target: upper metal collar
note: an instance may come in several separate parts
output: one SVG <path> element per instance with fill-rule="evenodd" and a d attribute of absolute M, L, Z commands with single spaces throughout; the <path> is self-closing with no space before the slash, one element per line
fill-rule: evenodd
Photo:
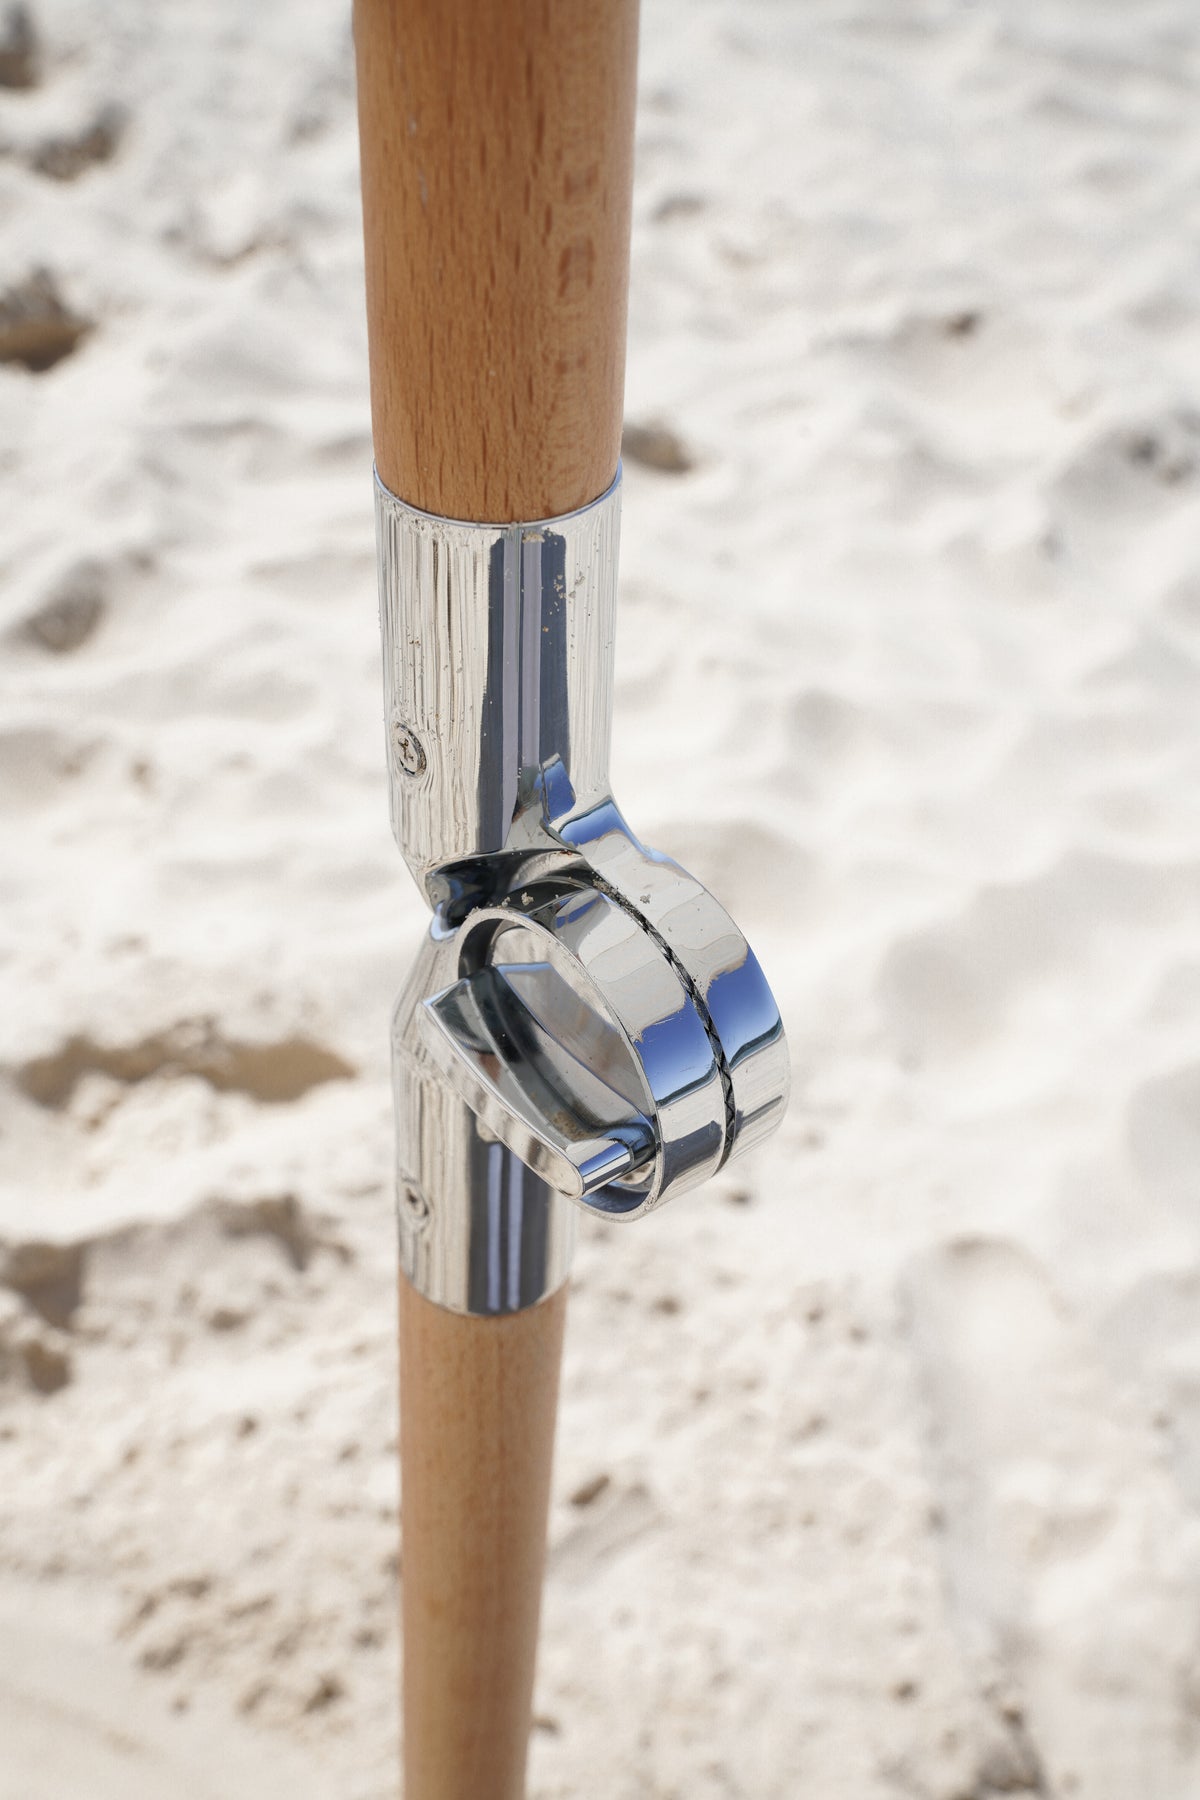
<path fill-rule="evenodd" d="M 607 493 L 587 507 L 554 520 L 498 526 L 455 522 L 419 511 L 393 496 L 376 478 L 375 493 L 392 824 L 401 852 L 433 906 L 453 905 L 461 888 L 468 902 L 488 872 L 479 864 L 532 849 L 546 820 L 564 821 L 607 796 L 612 713 L 612 668 L 620 514 L 620 471 Z"/>

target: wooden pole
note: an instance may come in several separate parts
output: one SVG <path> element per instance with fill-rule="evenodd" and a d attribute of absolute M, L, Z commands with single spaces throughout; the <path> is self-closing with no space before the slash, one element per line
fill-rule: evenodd
<path fill-rule="evenodd" d="M 356 0 L 355 14 L 374 447 L 381 480 L 410 505 L 462 520 L 504 522 L 552 517 L 594 500 L 610 485 L 620 456 L 637 36 L 637 0 Z M 504 1320 L 467 1317 L 433 1305 L 402 1280 L 400 1301 L 405 1800 L 520 1800 L 524 1786 L 566 1290 Z"/>
<path fill-rule="evenodd" d="M 405 1800 L 517 1800 L 524 1794 L 561 1349 L 566 1313 L 567 1287 L 523 1312 L 499 1319 L 472 1318 L 435 1306 L 402 1279 L 400 1300 L 402 1493 L 402 1595 Z"/>
<path fill-rule="evenodd" d="M 613 479 L 619 454 L 624 372 L 637 25 L 634 0 L 359 0 L 355 15 L 373 420 L 376 462 L 384 484 L 412 505 L 451 517 L 490 522 L 534 520 L 566 512 L 600 495 Z"/>

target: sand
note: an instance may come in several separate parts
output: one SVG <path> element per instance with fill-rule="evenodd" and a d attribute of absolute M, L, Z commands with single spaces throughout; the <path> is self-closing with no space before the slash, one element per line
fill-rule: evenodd
<path fill-rule="evenodd" d="M 646 0 L 631 305 L 615 788 L 641 833 L 705 877 L 750 932 L 785 1004 L 796 1073 L 792 1110 L 777 1143 L 647 1226 L 584 1228 L 565 1373 L 530 1794 L 634 1800 L 1198 1800 L 1200 1788 L 1200 36 L 1193 0 L 950 4 L 950 0 Z M 0 546 L 0 1800 L 381 1800 L 396 1793 L 396 1417 L 387 1018 L 424 915 L 388 835 L 375 612 L 365 338 L 348 16 L 341 6 L 35 0 L 36 49 L 1 59 L 0 141 Z"/>

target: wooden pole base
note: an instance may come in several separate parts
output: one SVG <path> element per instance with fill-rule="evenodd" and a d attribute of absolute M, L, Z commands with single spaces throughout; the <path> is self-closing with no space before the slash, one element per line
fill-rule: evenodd
<path fill-rule="evenodd" d="M 434 1305 L 400 1280 L 403 1678 L 404 1682 L 404 1800 L 522 1800 L 530 1723 L 561 1350 L 566 1312 L 566 1286 L 531 1309 L 500 1319 L 463 1316 Z"/>

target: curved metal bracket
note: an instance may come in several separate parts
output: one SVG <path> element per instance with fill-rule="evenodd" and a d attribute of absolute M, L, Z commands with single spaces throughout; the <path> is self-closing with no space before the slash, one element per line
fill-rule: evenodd
<path fill-rule="evenodd" d="M 402 1262 L 427 1296 L 460 1310 L 496 1313 L 532 1303 L 566 1278 L 574 1229 L 564 1199 L 614 1218 L 634 1219 L 707 1177 L 778 1124 L 786 1102 L 789 1063 L 778 1008 L 748 943 L 715 899 L 677 864 L 640 844 L 613 803 L 608 783 L 620 476 L 594 504 L 557 520 L 502 526 L 464 524 L 417 512 L 375 482 L 393 832 L 434 913 L 428 941 L 398 1005 L 393 1030 Z"/>

